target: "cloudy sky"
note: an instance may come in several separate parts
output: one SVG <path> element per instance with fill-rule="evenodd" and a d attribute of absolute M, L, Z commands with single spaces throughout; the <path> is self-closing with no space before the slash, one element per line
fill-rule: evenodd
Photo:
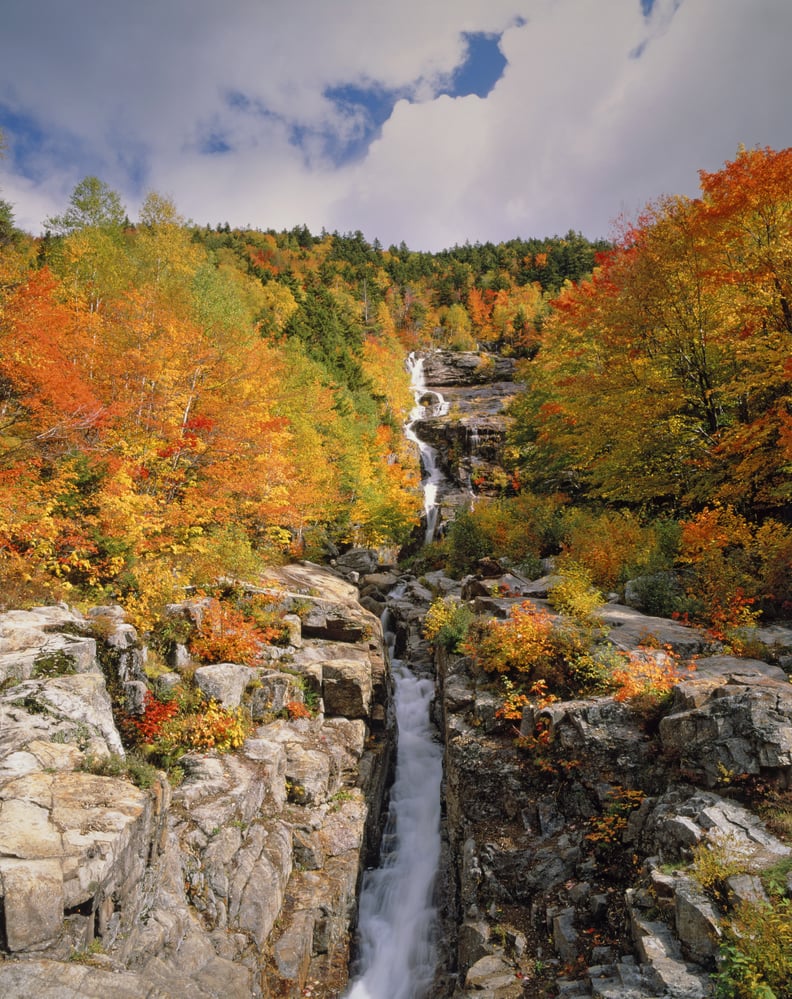
<path fill-rule="evenodd" d="M 573 229 L 593 238 L 608 235 L 619 214 L 631 216 L 662 193 L 696 194 L 699 169 L 717 170 L 744 146 L 792 146 L 792 0 L 0 0 L 0 125 L 8 146 L 0 167 L 0 195 L 12 204 L 18 225 L 37 234 L 48 216 L 62 212 L 77 181 L 94 174 L 119 192 L 132 219 L 150 189 L 172 197 L 181 213 L 195 222 L 280 229 L 305 224 L 312 230 L 362 231 L 368 239 L 433 251 L 457 243 L 560 234 Z"/>

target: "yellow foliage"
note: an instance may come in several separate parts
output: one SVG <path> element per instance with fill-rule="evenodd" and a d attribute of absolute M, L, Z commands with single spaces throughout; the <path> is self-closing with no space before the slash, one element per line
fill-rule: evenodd
<path fill-rule="evenodd" d="M 506 673 L 513 671 L 521 673 L 532 673 L 549 664 L 553 650 L 551 638 L 553 628 L 552 619 L 549 614 L 529 601 L 525 601 L 520 605 L 513 607 L 506 622 L 492 619 L 484 624 L 475 639 L 468 642 L 467 650 L 486 671 Z"/>
<path fill-rule="evenodd" d="M 244 708 L 230 709 L 224 708 L 211 699 L 202 709 L 176 718 L 166 723 L 163 727 L 162 743 L 167 746 L 180 747 L 196 751 L 206 751 L 215 750 L 223 752 L 240 748 L 244 742 L 250 729 L 250 720 Z"/>
<path fill-rule="evenodd" d="M 658 698 L 667 693 L 677 684 L 687 678 L 696 667 L 692 664 L 682 667 L 676 654 L 670 649 L 660 651 L 641 651 L 630 653 L 624 667 L 613 669 L 612 680 L 616 688 L 614 698 L 618 701 L 625 701 L 648 697 Z"/>

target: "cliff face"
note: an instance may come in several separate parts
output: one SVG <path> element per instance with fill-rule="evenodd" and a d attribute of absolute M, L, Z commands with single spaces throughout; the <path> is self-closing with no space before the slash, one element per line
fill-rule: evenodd
<path fill-rule="evenodd" d="M 515 380 L 515 365 L 513 360 L 485 353 L 459 352 L 437 350 L 420 354 L 424 361 L 423 371 L 428 390 L 441 394 L 450 405 L 446 416 L 425 415 L 411 426 L 419 438 L 437 451 L 439 465 L 446 479 L 439 491 L 441 522 L 451 519 L 455 508 L 469 501 L 474 492 L 483 495 L 499 491 L 507 482 L 503 469 L 502 452 L 509 420 L 503 409 L 521 386 Z"/>
<path fill-rule="evenodd" d="M 89 620 L 61 606 L 0 616 L 0 890 L 2 901 L 0 992 L 7 997 L 50 996 L 247 997 L 337 994 L 346 980 L 350 929 L 359 872 L 376 842 L 390 763 L 389 676 L 378 619 L 358 605 L 356 589 L 325 569 L 304 564 L 273 572 L 270 584 L 287 610 L 300 608 L 303 624 L 293 624 L 290 648 L 272 649 L 273 662 L 256 670 L 225 663 L 197 670 L 196 681 L 227 707 L 246 701 L 257 724 L 238 754 L 190 753 L 182 759 L 185 779 L 173 790 L 162 775 L 146 790 L 124 778 L 85 771 L 111 754 L 123 754 Z M 113 684 L 139 685 L 144 653 L 129 626 L 112 613 L 101 630 L 103 646 L 115 648 Z M 277 716 L 308 687 L 322 699 L 317 717 L 293 720 Z"/>
<path fill-rule="evenodd" d="M 516 999 L 522 997 L 592 995 L 618 999 L 663 996 L 692 998 L 712 995 L 724 923 L 740 901 L 761 904 L 766 898 L 759 873 L 792 857 L 792 848 L 776 836 L 750 807 L 771 795 L 792 815 L 792 688 L 784 671 L 766 661 L 733 658 L 696 630 L 610 603 L 600 615 L 610 641 L 618 650 L 646 655 L 646 638 L 682 657 L 698 656 L 695 671 L 676 684 L 661 717 L 608 696 L 527 708 L 513 721 L 502 715 L 503 690 L 496 677 L 479 671 L 470 659 L 439 649 L 436 654 L 437 714 L 445 749 L 444 800 L 448 848 L 441 879 L 446 962 L 441 975 L 443 995 Z M 479 467 L 478 492 L 497 482 L 506 421 L 499 408 L 515 387 L 510 381 L 487 381 L 487 369 L 500 379 L 511 376 L 475 356 L 436 353 L 425 355 L 426 384 L 452 402 L 448 415 L 426 418 L 413 425 L 417 435 L 436 449 L 450 484 L 439 489 L 447 520 L 469 496 L 473 469 Z M 456 596 L 478 614 L 507 617 L 510 607 L 528 598 L 547 610 L 547 580 L 529 580 L 489 562 L 480 575 L 458 583 L 435 572 L 408 583 L 401 613 L 407 629 L 437 595 Z M 703 890 L 695 855 L 713 858 L 723 880 L 717 900 Z M 792 645 L 792 633 L 777 629 L 755 636 L 768 647 Z"/>
<path fill-rule="evenodd" d="M 608 696 L 526 708 L 518 720 L 503 719 L 499 710 L 504 695 L 497 678 L 476 668 L 469 658 L 437 649 L 434 659 L 437 721 L 445 747 L 444 807 L 446 847 L 437 883 L 443 953 L 436 995 L 507 999 L 556 995 L 592 995 L 618 999 L 664 996 L 691 999 L 711 995 L 724 919 L 735 902 L 765 897 L 758 873 L 792 856 L 792 852 L 742 800 L 740 784 L 776 789 L 783 798 L 792 778 L 792 687 L 782 669 L 766 662 L 723 655 L 696 630 L 610 603 L 601 614 L 613 644 L 626 651 L 639 651 L 649 634 L 682 655 L 697 655 L 696 668 L 675 686 L 661 720 Z M 504 617 L 528 596 L 547 610 L 543 584 L 513 573 L 455 581 L 435 571 L 419 579 L 402 578 L 402 595 L 392 603 L 404 656 L 421 665 L 429 653 L 419 631 L 422 617 L 435 595 L 456 596 L 483 614 Z M 724 850 L 741 870 L 725 874 L 729 904 L 716 905 L 693 874 L 693 852 L 704 848 L 718 858 Z M 775 630 L 775 640 L 791 639 Z"/>

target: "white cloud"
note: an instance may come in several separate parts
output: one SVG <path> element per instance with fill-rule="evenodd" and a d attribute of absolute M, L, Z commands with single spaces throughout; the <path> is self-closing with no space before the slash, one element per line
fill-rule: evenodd
<path fill-rule="evenodd" d="M 0 103 L 58 133 L 34 153 L 37 182 L 15 173 L 12 158 L 3 165 L 2 196 L 13 203 L 18 221 L 35 232 L 45 216 L 63 210 L 69 191 L 85 173 L 95 173 L 120 192 L 134 214 L 140 198 L 134 171 L 146 167 L 142 186 L 170 194 L 183 214 L 196 220 L 280 228 L 306 223 L 313 229 L 363 230 L 368 237 L 432 250 L 455 242 L 562 233 L 571 228 L 602 236 L 622 209 L 632 214 L 661 193 L 695 193 L 698 168 L 716 170 L 743 144 L 782 147 L 792 144 L 792 123 L 786 107 L 792 79 L 784 45 L 792 32 L 792 3 L 781 0 L 657 0 L 647 22 L 637 0 L 405 0 L 236 0 L 228 5 L 201 0 L 142 0 L 129 4 L 109 4 L 104 0 L 5 0 L 0 47 Z M 413 102 L 399 101 L 363 160 L 337 167 L 326 157 L 322 134 L 351 135 L 361 124 L 323 96 L 327 87 L 369 83 L 410 95 Z M 502 32 L 507 70 L 487 98 L 435 96 L 464 56 L 463 31 Z M 309 157 L 289 139 L 294 124 L 317 136 Z M 231 153 L 207 155 L 200 148 L 212 134 L 234 147 Z M 252 104 L 247 108 L 228 106 L 229 93 L 243 94 Z"/>

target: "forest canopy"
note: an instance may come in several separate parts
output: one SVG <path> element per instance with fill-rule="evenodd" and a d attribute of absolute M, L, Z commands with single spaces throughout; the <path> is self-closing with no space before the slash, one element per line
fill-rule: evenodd
<path fill-rule="evenodd" d="M 348 544 L 399 547 L 412 537 L 421 515 L 417 458 L 401 431 L 413 402 L 403 360 L 412 349 L 488 350 L 516 358 L 525 390 L 514 399 L 502 499 L 526 511 L 552 501 L 618 516 L 704 518 L 768 535 L 789 521 L 792 444 L 792 150 L 744 149 L 718 173 L 702 173 L 699 198 L 663 197 L 621 229 L 613 243 L 591 243 L 579 234 L 459 246 L 433 254 L 368 243 L 361 233 L 244 230 L 188 223 L 171 199 L 151 191 L 133 223 L 118 194 L 94 176 L 83 179 L 41 239 L 17 230 L 11 205 L 0 200 L 0 570 L 6 605 L 68 596 L 121 602 L 142 624 L 179 593 L 223 575 L 245 575 L 270 559 L 324 556 Z M 511 511 L 508 532 L 531 533 L 530 516 Z"/>

